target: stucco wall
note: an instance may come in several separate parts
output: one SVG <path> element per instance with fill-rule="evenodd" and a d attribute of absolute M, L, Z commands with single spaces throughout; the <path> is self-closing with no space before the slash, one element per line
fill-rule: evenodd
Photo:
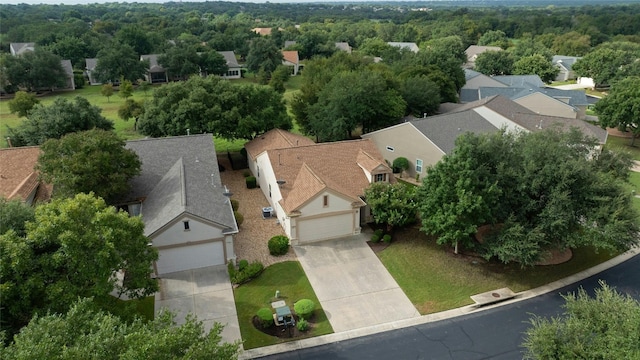
<path fill-rule="evenodd" d="M 437 147 L 409 122 L 364 135 L 363 138 L 369 138 L 373 140 L 382 156 L 391 164 L 397 157 L 404 157 L 409 160 L 410 166 L 405 175 L 414 178 L 416 174 L 415 167 L 416 159 L 423 159 L 423 168 L 421 178 L 426 172 L 426 166 L 435 164 L 444 156 L 444 152 Z M 388 147 L 394 148 L 392 152 Z"/>
<path fill-rule="evenodd" d="M 151 239 L 154 246 L 158 247 L 181 244 L 212 239 L 222 239 L 224 236 L 221 229 L 200 221 L 188 216 L 183 216 L 176 219 L 163 229 L 162 229 Z M 189 221 L 189 230 L 184 230 L 184 221 Z"/>

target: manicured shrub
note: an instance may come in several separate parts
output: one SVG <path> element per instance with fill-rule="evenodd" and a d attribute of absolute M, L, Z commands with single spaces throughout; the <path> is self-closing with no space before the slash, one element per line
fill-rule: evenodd
<path fill-rule="evenodd" d="M 309 328 L 309 324 L 307 320 L 300 318 L 296 325 L 296 326 L 299 331 L 307 331 Z"/>
<path fill-rule="evenodd" d="M 372 234 L 371 240 L 370 238 L 371 242 L 376 243 L 380 241 L 380 236 L 379 236 L 375 234 L 373 236 Z"/>
<path fill-rule="evenodd" d="M 264 267 L 262 263 L 257 261 L 252 263 L 247 266 L 241 271 L 236 272 L 233 277 L 230 277 L 232 283 L 239 285 L 245 283 L 254 278 L 258 276 L 263 271 Z"/>
<path fill-rule="evenodd" d="M 392 238 L 391 239 L 391 235 L 387 234 L 385 235 L 384 235 L 382 240 L 387 244 L 389 244 L 390 243 Z"/>
<path fill-rule="evenodd" d="M 243 172 L 243 176 L 246 178 L 250 176 L 251 175 L 249 171 L 250 170 L 244 170 Z"/>
<path fill-rule="evenodd" d="M 245 178 L 246 183 L 246 187 L 249 189 L 253 189 L 257 187 L 257 182 L 255 177 L 253 176 L 249 176 Z"/>
<path fill-rule="evenodd" d="M 279 256 L 284 255 L 288 252 L 289 248 L 289 240 L 286 236 L 278 235 L 271 238 L 268 242 L 268 246 L 270 254 L 275 256 Z"/>
<path fill-rule="evenodd" d="M 238 269 L 239 271 L 243 271 L 248 267 L 249 263 L 247 260 L 243 259 L 238 262 Z"/>
<path fill-rule="evenodd" d="M 408 159 L 404 157 L 399 157 L 395 159 L 394 160 L 392 166 L 394 174 L 395 173 L 402 173 L 402 171 L 408 170 L 410 165 Z"/>
<path fill-rule="evenodd" d="M 234 217 L 238 226 L 239 227 L 240 227 L 244 220 L 244 219 L 243 215 L 239 212 L 238 211 L 234 211 Z"/>
<path fill-rule="evenodd" d="M 315 307 L 315 303 L 312 300 L 308 299 L 301 299 L 294 304 L 294 310 L 297 315 L 302 319 L 307 318 L 311 317 L 310 316 L 313 312 Z"/>
<path fill-rule="evenodd" d="M 237 271 L 235 266 L 232 261 L 229 261 L 227 267 L 228 265 L 228 272 L 230 279 L 233 279 L 236 275 Z"/>
<path fill-rule="evenodd" d="M 374 234 L 378 236 L 380 239 L 383 235 L 383 233 L 384 233 L 382 229 L 376 229 L 374 232 Z"/>
<path fill-rule="evenodd" d="M 261 322 L 261 324 L 263 328 L 267 328 L 272 326 L 274 322 L 272 310 L 268 308 L 262 308 L 258 310 L 257 315 Z"/>
<path fill-rule="evenodd" d="M 231 202 L 232 208 L 235 212 L 236 211 L 239 209 L 239 201 L 235 199 L 231 199 Z"/>

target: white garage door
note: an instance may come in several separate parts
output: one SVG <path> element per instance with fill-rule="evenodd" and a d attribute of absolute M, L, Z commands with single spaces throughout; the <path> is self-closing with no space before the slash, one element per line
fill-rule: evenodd
<path fill-rule="evenodd" d="M 300 242 L 305 242 L 321 240 L 346 236 L 353 234 L 353 214 L 344 214 L 340 215 L 306 220 L 299 220 L 297 224 L 299 239 Z"/>
<path fill-rule="evenodd" d="M 223 242 L 218 241 L 209 243 L 159 250 L 159 258 L 157 262 L 157 270 L 159 275 L 174 272 L 204 267 L 225 264 L 223 246 Z"/>

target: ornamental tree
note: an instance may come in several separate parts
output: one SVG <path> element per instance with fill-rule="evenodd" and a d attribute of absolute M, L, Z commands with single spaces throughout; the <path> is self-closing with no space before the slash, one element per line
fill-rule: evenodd
<path fill-rule="evenodd" d="M 386 224 L 387 231 L 391 231 L 394 227 L 401 227 L 413 223 L 416 219 L 418 203 L 416 199 L 416 187 L 399 183 L 392 184 L 384 182 L 377 182 L 371 184 L 365 191 L 365 198 L 367 203 L 371 209 L 371 213 L 376 223 L 381 224 Z"/>

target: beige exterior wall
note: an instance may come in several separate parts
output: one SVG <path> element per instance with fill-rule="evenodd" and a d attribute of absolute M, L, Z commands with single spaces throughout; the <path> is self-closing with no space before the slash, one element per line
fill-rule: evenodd
<path fill-rule="evenodd" d="M 530 95 L 525 96 L 515 100 L 515 102 L 541 115 L 554 116 L 569 118 L 577 118 L 578 114 L 575 108 L 559 100 L 550 97 L 541 93 L 537 92 Z"/>
<path fill-rule="evenodd" d="M 211 239 L 223 239 L 224 237 L 222 229 L 214 227 L 201 221 L 189 216 L 184 215 L 175 219 L 166 226 L 152 235 L 152 242 L 155 247 L 162 247 L 174 245 L 183 245 L 187 243 Z M 189 230 L 184 230 L 184 221 L 189 221 Z"/>
<path fill-rule="evenodd" d="M 410 164 L 410 169 L 405 174 L 410 177 L 415 177 L 417 173 L 415 169 L 417 159 L 423 160 L 423 167 L 420 176 L 423 177 L 426 173 L 426 168 L 430 165 L 436 164 L 443 156 L 444 152 L 441 150 L 412 125 L 408 122 L 393 127 L 362 135 L 363 138 L 369 138 L 373 140 L 382 156 L 392 165 L 393 160 L 399 157 L 404 157 L 408 159 Z M 393 148 L 392 152 L 388 147 Z"/>

